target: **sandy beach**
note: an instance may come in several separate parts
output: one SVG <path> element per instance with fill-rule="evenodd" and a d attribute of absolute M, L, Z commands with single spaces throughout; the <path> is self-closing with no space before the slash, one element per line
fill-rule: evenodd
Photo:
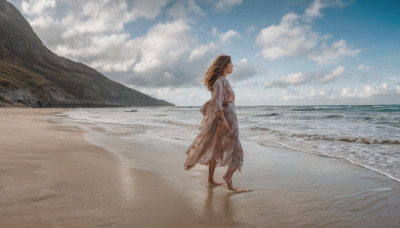
<path fill-rule="evenodd" d="M 189 172 L 182 170 L 188 143 L 153 137 L 143 134 L 145 130 L 126 125 L 83 123 L 66 122 L 64 115 L 55 115 L 67 110 L 60 109 L 0 109 L 1 124 L 0 129 L 0 227 L 212 227 L 400 227 L 400 183 L 378 173 L 339 159 L 302 153 L 278 147 L 266 147 L 244 140 L 245 162 L 242 172 L 234 175 L 234 184 L 240 187 L 251 188 L 253 192 L 236 194 L 223 187 L 209 187 L 206 182 L 207 167 L 199 165 Z M 216 168 L 216 178 L 219 182 L 226 168 Z"/>
<path fill-rule="evenodd" d="M 44 116 L 58 113 L 64 110 L 56 109 L 0 109 L 0 116 L 1 120 L 0 131 L 0 227 L 126 227 L 173 226 L 177 224 L 185 225 L 189 217 L 185 216 L 184 205 L 180 206 L 178 196 L 170 192 L 155 176 L 148 172 L 136 170 L 120 165 L 114 157 L 102 148 L 92 145 L 85 141 L 83 137 L 84 132 L 78 128 L 61 126 L 44 119 Z M 174 201 L 174 207 L 166 206 Z"/>

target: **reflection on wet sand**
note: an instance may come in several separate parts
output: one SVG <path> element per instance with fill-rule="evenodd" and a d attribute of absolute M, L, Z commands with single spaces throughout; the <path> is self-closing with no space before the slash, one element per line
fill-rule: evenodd
<path fill-rule="evenodd" d="M 228 224 L 233 226 L 237 225 L 236 221 L 234 219 L 233 209 L 232 208 L 230 198 L 234 193 L 227 193 L 222 196 L 214 196 L 214 192 L 216 188 L 220 188 L 222 187 L 209 186 L 208 189 L 207 199 L 206 199 L 203 213 L 205 218 L 208 220 L 215 222 L 220 222 L 221 224 L 221 218 L 223 218 L 225 224 Z M 222 203 L 222 208 L 218 209 L 218 203 Z M 222 197 L 222 200 L 217 199 L 213 199 L 216 197 Z"/>
<path fill-rule="evenodd" d="M 132 173 L 132 169 L 128 167 L 121 165 L 119 171 L 120 171 L 121 187 L 122 185 L 123 194 L 126 200 L 127 201 L 131 203 L 134 199 L 133 197 L 135 189 L 134 188 L 135 184 L 134 180 L 134 176 Z"/>

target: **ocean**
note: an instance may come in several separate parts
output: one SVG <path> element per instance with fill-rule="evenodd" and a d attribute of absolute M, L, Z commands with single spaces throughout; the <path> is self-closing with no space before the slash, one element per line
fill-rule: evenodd
<path fill-rule="evenodd" d="M 318 155 L 343 159 L 354 164 L 380 173 L 400 183 L 400 105 L 380 105 L 356 106 L 352 105 L 328 106 L 237 106 L 236 110 L 239 124 L 240 136 L 241 141 L 250 141 L 266 148 L 270 147 L 285 148 L 289 150 Z M 140 107 L 118 108 L 80 108 L 64 113 L 70 121 L 76 122 L 98 124 L 114 124 L 114 128 L 121 126 L 130 126 L 136 129 L 135 134 L 139 133 L 149 138 L 156 137 L 189 146 L 199 132 L 199 128 L 202 117 L 199 106 L 177 106 L 173 107 Z M 246 150 L 244 146 L 244 152 L 246 160 Z"/>

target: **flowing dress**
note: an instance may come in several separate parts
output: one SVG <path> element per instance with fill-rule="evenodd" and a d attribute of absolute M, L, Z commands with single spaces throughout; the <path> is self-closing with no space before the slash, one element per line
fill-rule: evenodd
<path fill-rule="evenodd" d="M 195 166 L 196 163 L 207 165 L 210 160 L 214 158 L 218 166 L 223 166 L 227 165 L 232 168 L 240 171 L 243 163 L 243 152 L 239 137 L 238 123 L 234 105 L 235 95 L 227 79 L 220 75 L 213 86 L 211 99 L 205 103 L 200 110 L 203 115 L 202 122 L 200 128 L 200 132 L 187 151 L 187 159 L 184 168 L 188 170 Z M 225 130 L 222 125 L 223 121 L 216 113 L 222 109 L 230 130 Z"/>

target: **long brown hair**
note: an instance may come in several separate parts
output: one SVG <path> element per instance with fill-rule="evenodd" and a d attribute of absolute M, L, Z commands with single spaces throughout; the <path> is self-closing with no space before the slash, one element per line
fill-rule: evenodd
<path fill-rule="evenodd" d="M 224 74 L 225 69 L 231 61 L 231 57 L 227 55 L 219 55 L 210 66 L 205 74 L 203 78 L 204 84 L 210 92 L 211 91 L 212 91 L 214 83 L 218 77 Z"/>

